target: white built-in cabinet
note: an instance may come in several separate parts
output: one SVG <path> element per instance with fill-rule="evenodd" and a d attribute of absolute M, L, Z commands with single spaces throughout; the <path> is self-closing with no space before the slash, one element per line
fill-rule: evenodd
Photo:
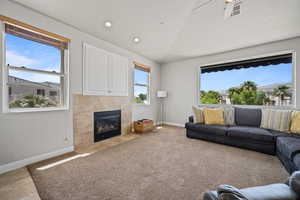
<path fill-rule="evenodd" d="M 88 44 L 84 43 L 83 48 L 83 94 L 86 95 L 112 96 L 128 96 L 128 58 L 106 51 Z"/>

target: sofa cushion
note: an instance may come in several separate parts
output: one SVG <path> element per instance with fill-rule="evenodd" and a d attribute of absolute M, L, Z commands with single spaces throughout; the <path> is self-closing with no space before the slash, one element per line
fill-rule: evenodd
<path fill-rule="evenodd" d="M 234 108 L 230 106 L 231 107 L 224 107 L 224 116 L 225 124 L 228 125 L 235 125 L 235 121 Z"/>
<path fill-rule="evenodd" d="M 186 128 L 191 130 L 196 131 L 200 133 L 206 133 L 216 135 L 220 135 L 225 136 L 227 132 L 228 129 L 229 128 L 223 125 L 208 125 L 197 123 L 187 123 L 186 126 Z"/>
<path fill-rule="evenodd" d="M 293 111 L 292 116 L 292 120 L 290 129 L 291 133 L 298 134 L 300 134 L 300 111 Z"/>
<path fill-rule="evenodd" d="M 270 142 L 274 141 L 275 139 L 275 138 L 268 130 L 254 127 L 240 126 L 234 126 L 228 128 L 228 136 L 241 138 L 248 139 Z"/>
<path fill-rule="evenodd" d="M 229 200 L 227 199 L 234 200 L 249 200 L 239 189 L 233 186 L 227 185 L 220 185 L 219 187 L 218 185 L 217 191 L 219 200 Z"/>
<path fill-rule="evenodd" d="M 212 109 L 208 108 L 204 108 L 203 110 L 204 118 L 204 123 L 207 125 L 225 125 L 224 118 L 224 109 L 222 108 L 218 108 Z"/>
<path fill-rule="evenodd" d="M 300 171 L 295 171 L 289 178 L 289 185 L 293 191 L 294 191 L 298 194 L 296 195 L 300 195 Z"/>
<path fill-rule="evenodd" d="M 241 126 L 247 126 L 260 127 L 262 114 L 261 111 L 261 109 L 243 108 L 235 107 L 235 121 L 236 125 Z"/>
<path fill-rule="evenodd" d="M 218 195 L 216 191 L 207 191 L 209 192 L 205 192 L 203 196 L 203 200 L 218 200 Z"/>
<path fill-rule="evenodd" d="M 242 189 L 241 188 L 241 192 L 249 199 L 254 200 L 297 200 L 298 198 L 298 196 L 288 185 L 284 184 L 270 184 L 272 185 L 267 185 L 263 186 L 253 187 Z"/>
<path fill-rule="evenodd" d="M 289 133 L 279 131 L 268 129 L 268 131 L 269 131 L 276 137 L 290 137 L 293 136 Z"/>
<path fill-rule="evenodd" d="M 299 153 L 295 155 L 293 161 L 294 165 L 298 168 L 299 171 L 300 169 L 300 153 Z"/>
<path fill-rule="evenodd" d="M 263 128 L 275 130 L 285 132 L 289 132 L 291 119 L 291 110 L 285 110 L 267 109 L 262 109 L 262 113 L 261 126 L 259 127 Z"/>
<path fill-rule="evenodd" d="M 300 152 L 300 139 L 295 137 L 278 137 L 277 140 L 277 150 L 282 154 L 290 159 L 293 159 L 294 155 Z"/>
<path fill-rule="evenodd" d="M 194 119 L 195 123 L 204 123 L 204 120 L 203 109 L 200 108 L 196 106 L 193 106 L 192 108 L 194 115 Z"/>

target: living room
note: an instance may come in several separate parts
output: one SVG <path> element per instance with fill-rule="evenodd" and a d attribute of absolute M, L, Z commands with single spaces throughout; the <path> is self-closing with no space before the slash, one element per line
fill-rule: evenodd
<path fill-rule="evenodd" d="M 0 151 L 0 199 L 196 199 L 300 199 L 297 171 L 300 167 L 299 115 L 297 111 L 300 107 L 300 73 L 298 69 L 300 46 L 299 10 L 300 4 L 298 0 L 273 1 L 269 0 L 224 0 L 158 1 L 150 2 L 141 0 L 79 1 L 1 0 L 0 5 L 1 40 L 0 45 L 1 76 Z M 263 196 L 274 191 L 278 192 L 274 197 Z M 259 197 L 252 197 L 252 193 L 257 193 Z"/>

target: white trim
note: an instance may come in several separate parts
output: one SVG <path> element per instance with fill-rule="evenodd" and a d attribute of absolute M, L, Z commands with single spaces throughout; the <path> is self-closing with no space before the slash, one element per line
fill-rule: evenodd
<path fill-rule="evenodd" d="M 44 160 L 67 153 L 74 151 L 74 146 L 70 146 L 72 147 L 66 147 L 66 148 L 51 152 L 35 156 L 21 160 L 13 162 L 6 164 L 0 166 L 0 174 L 20 168 L 21 168 L 30 164 Z"/>
<path fill-rule="evenodd" d="M 280 51 L 268 53 L 260 55 L 251 56 L 247 57 L 233 59 L 229 60 L 225 60 L 212 63 L 202 64 L 200 64 L 196 67 L 198 68 L 197 73 L 197 78 L 198 76 L 197 82 L 198 86 L 196 86 L 200 89 L 197 89 L 197 95 L 196 105 L 228 105 L 226 104 L 201 104 L 200 99 L 201 79 L 200 75 L 202 66 L 203 67 L 213 65 L 217 65 L 226 63 L 235 62 L 246 60 L 256 59 L 259 58 L 268 57 L 286 54 L 292 54 L 292 62 L 293 70 L 292 74 L 293 88 L 293 105 L 289 106 L 286 107 L 291 108 L 296 108 L 297 104 L 296 99 L 296 73 L 296 51 L 294 50 L 287 50 L 283 51 Z M 284 106 L 272 106 L 270 107 L 280 108 L 284 108 Z M 256 107 L 265 107 L 262 105 L 253 105 Z M 234 106 L 250 106 L 248 105 L 231 105 Z"/>
<path fill-rule="evenodd" d="M 9 108 L 8 95 L 9 97 L 7 84 L 8 82 L 8 68 L 10 67 L 15 68 L 12 66 L 7 66 L 6 63 L 6 47 L 5 49 L 6 44 L 5 37 L 6 37 L 5 28 L 5 24 L 4 23 L 0 23 L 1 27 L 2 43 L 2 48 L 1 52 L 3 57 L 1 65 L 2 77 L 2 113 L 8 114 L 11 113 L 16 113 L 37 112 L 60 111 L 70 110 L 69 109 L 70 99 L 69 95 L 70 87 L 69 83 L 70 85 L 69 62 L 70 58 L 69 57 L 69 53 L 70 43 L 68 43 L 68 49 L 64 49 L 63 55 L 64 63 L 61 69 L 61 73 L 56 73 L 40 70 L 35 70 L 27 68 L 21 68 L 16 70 L 19 70 L 26 71 L 43 74 L 49 74 L 57 76 L 63 77 L 63 82 L 59 83 L 63 86 L 63 90 L 61 92 L 61 96 L 63 96 L 63 104 L 64 105 L 55 107 L 35 108 L 19 108 L 13 109 Z"/>
<path fill-rule="evenodd" d="M 173 126 L 182 127 L 186 127 L 184 126 L 186 125 L 177 123 L 167 122 L 163 122 L 163 124 Z"/>
<path fill-rule="evenodd" d="M 59 111 L 64 111 L 68 110 L 68 107 L 66 106 L 62 106 L 64 107 L 53 107 L 37 108 L 21 108 L 9 109 L 8 114 L 11 113 L 21 113 L 38 112 L 42 112 Z"/>

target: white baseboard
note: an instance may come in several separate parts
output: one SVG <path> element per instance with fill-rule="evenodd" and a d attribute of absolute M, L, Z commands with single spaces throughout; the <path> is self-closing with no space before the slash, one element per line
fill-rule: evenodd
<path fill-rule="evenodd" d="M 162 124 L 170 125 L 171 126 L 184 127 L 186 126 L 183 124 L 174 123 L 170 122 L 165 122 Z"/>
<path fill-rule="evenodd" d="M 70 152 L 74 151 L 74 147 L 72 146 L 70 147 L 69 147 L 52 152 L 39 155 L 28 158 L 21 160 L 13 162 L 6 164 L 0 166 L 0 174 L 10 171 L 20 168 L 21 168 L 30 164 L 41 161 L 46 159 L 64 154 Z"/>

